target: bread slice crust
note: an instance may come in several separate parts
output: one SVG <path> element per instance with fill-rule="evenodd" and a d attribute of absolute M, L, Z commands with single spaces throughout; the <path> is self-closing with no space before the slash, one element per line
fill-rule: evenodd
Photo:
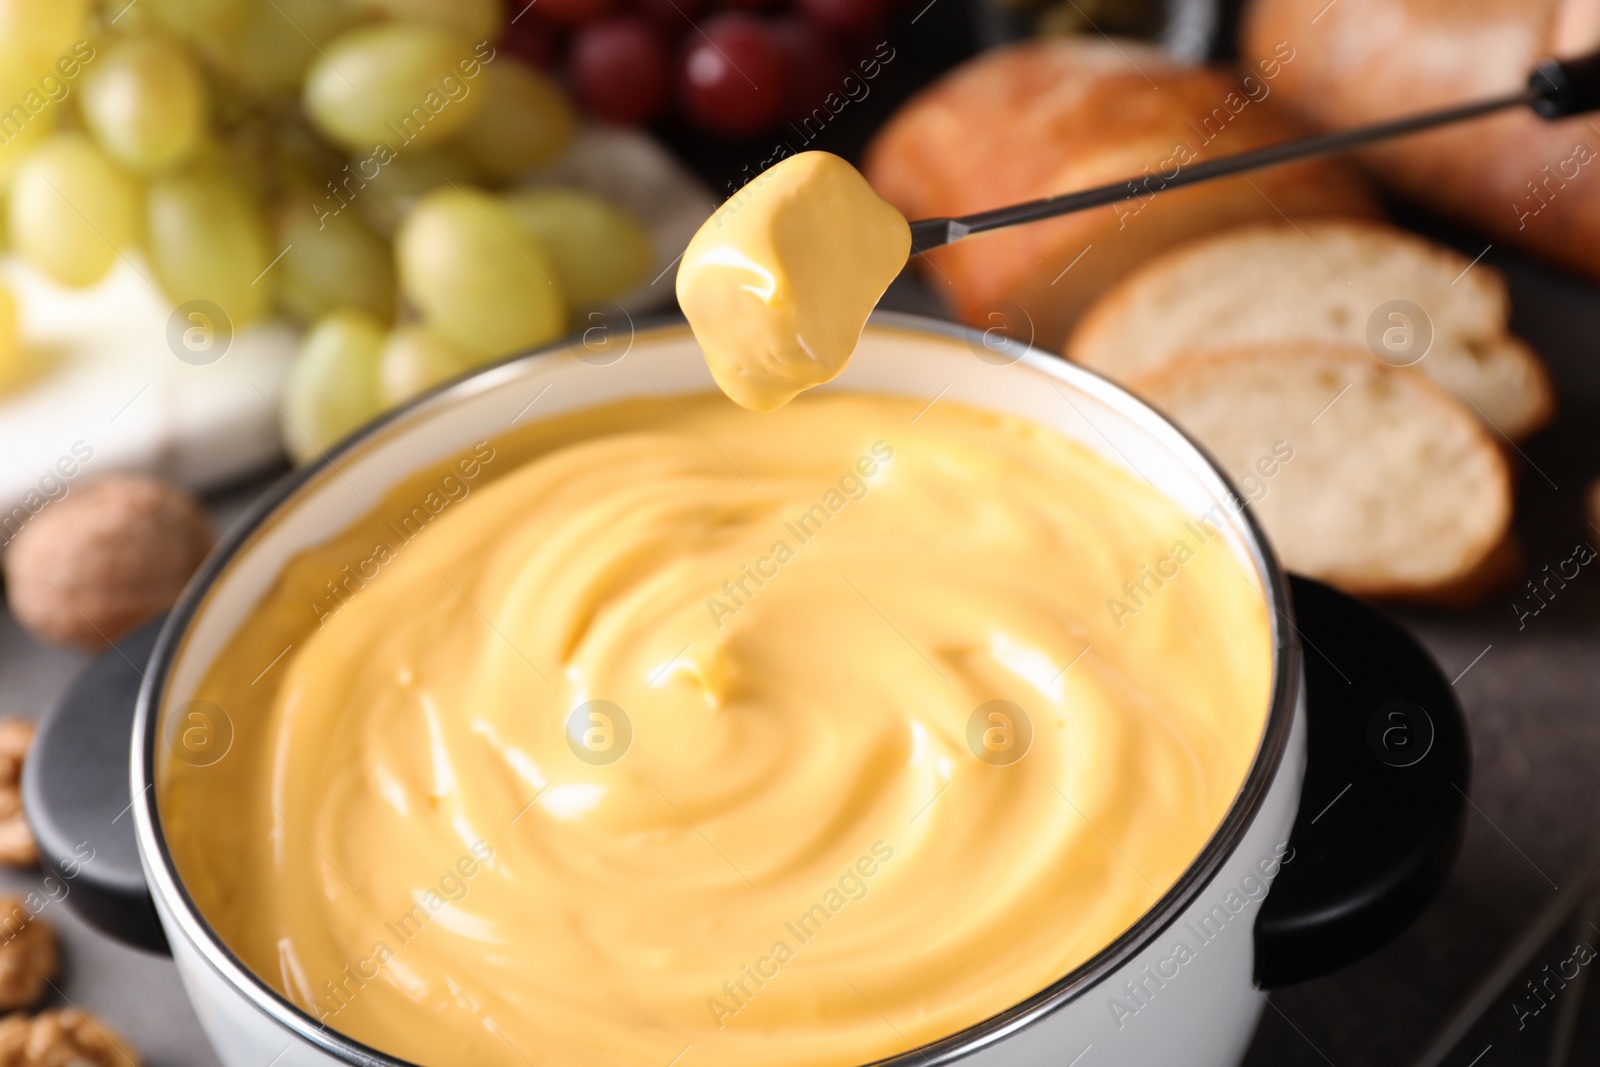
<path fill-rule="evenodd" d="M 1130 387 L 1191 435 L 1241 487 L 1285 566 L 1365 596 L 1419 599 L 1449 595 L 1481 567 L 1507 536 L 1512 513 L 1511 474 L 1502 450 L 1484 427 L 1431 379 L 1413 370 L 1390 367 L 1355 347 L 1287 342 L 1242 347 L 1178 361 L 1132 381 Z"/>

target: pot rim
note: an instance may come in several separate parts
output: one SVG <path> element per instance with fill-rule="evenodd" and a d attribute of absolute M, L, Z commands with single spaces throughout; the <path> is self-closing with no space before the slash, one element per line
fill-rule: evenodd
<path fill-rule="evenodd" d="M 266 1016 L 340 1062 L 365 1067 L 417 1067 L 326 1026 L 259 977 L 230 950 L 203 917 L 180 879 L 158 818 L 153 776 L 157 714 L 171 669 L 192 622 L 213 587 L 266 524 L 304 488 L 343 458 L 391 432 L 396 424 L 423 410 L 452 404 L 521 374 L 525 367 L 572 350 L 570 337 L 480 368 L 402 404 L 326 450 L 320 460 L 289 472 L 267 489 L 220 540 L 185 589 L 160 630 L 140 688 L 132 734 L 130 781 L 139 853 L 154 894 L 214 971 Z M 1139 918 L 1091 958 L 1035 994 L 965 1029 L 862 1067 L 933 1067 L 953 1063 L 1032 1025 L 1079 999 L 1151 944 L 1187 910 L 1234 851 L 1262 807 L 1287 750 L 1302 679 L 1301 653 L 1287 580 L 1250 506 L 1243 506 L 1228 516 L 1256 567 L 1272 617 L 1273 677 L 1269 707 L 1256 753 L 1230 807 L 1197 856 L 1165 893 Z M 1187 447 L 1200 469 L 1236 500 L 1244 501 L 1229 477 L 1201 445 L 1156 410 L 1099 374 L 1028 344 L 984 334 L 961 325 L 912 314 L 875 311 L 868 326 L 981 344 L 1017 355 L 1016 362 L 1080 390 L 1145 427 L 1180 454 Z M 656 316 L 635 327 L 634 340 L 689 330 L 681 315 Z"/>

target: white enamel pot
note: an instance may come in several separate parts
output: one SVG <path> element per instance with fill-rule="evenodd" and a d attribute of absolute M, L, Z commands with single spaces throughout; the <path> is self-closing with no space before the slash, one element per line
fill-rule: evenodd
<path fill-rule="evenodd" d="M 1253 763 L 1228 813 L 1190 867 L 1147 913 L 1089 961 L 1032 997 L 967 1029 L 883 1063 L 1007 1067 L 1121 1064 L 1222 1067 L 1240 1060 L 1264 1006 L 1262 989 L 1327 974 L 1390 940 L 1422 909 L 1449 871 L 1459 834 L 1468 752 L 1461 716 L 1437 667 L 1399 627 L 1365 604 L 1281 571 L 1250 512 L 1209 458 L 1160 414 L 1096 375 L 1040 351 L 929 320 L 879 313 L 867 328 L 850 369 L 828 388 L 957 401 L 1045 423 L 1152 482 L 1193 515 L 1209 514 L 1272 610 L 1275 664 L 1271 706 Z M 512 359 L 447 385 L 351 436 L 320 462 L 286 475 L 222 541 L 168 617 L 130 636 L 88 669 L 43 724 L 25 774 L 24 799 L 48 869 L 74 882 L 69 901 L 101 929 L 154 950 L 170 952 L 202 1025 L 227 1067 L 401 1066 L 399 1061 L 324 1027 L 247 969 L 219 939 L 184 888 L 165 843 L 152 770 L 169 721 L 291 556 L 334 535 L 369 510 L 396 481 L 509 426 L 627 397 L 709 390 L 714 386 L 687 327 L 675 322 L 636 331 L 624 343 L 590 351 L 577 342 Z"/>

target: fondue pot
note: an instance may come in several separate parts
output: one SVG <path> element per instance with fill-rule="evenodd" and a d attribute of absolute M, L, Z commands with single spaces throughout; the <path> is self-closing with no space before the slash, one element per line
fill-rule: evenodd
<path fill-rule="evenodd" d="M 1252 764 L 1225 817 L 1188 868 L 1149 911 L 1082 966 L 990 1019 L 881 1063 L 984 1067 L 1233 1064 L 1242 1056 L 1266 1002 L 1262 991 L 1326 974 L 1371 952 L 1407 926 L 1444 881 L 1458 845 L 1469 763 L 1465 729 L 1449 686 L 1424 651 L 1395 624 L 1368 605 L 1282 571 L 1250 510 L 1204 452 L 1153 409 L 1093 373 L 994 333 L 981 334 L 925 319 L 879 313 L 869 322 L 850 368 L 828 388 L 954 401 L 1043 423 L 1151 482 L 1192 516 L 1209 515 L 1270 609 L 1275 665 L 1271 704 Z M 344 530 L 406 476 L 487 437 L 539 419 L 625 398 L 710 390 L 712 381 L 689 329 L 675 322 L 567 343 L 478 370 L 371 424 L 314 463 L 282 478 L 225 537 L 168 616 L 138 631 L 89 667 L 42 725 L 24 772 L 24 802 L 47 868 L 70 887 L 67 901 L 101 929 L 153 951 L 170 952 L 203 1027 L 227 1067 L 339 1065 L 402 1067 L 401 1062 L 325 1027 L 244 966 L 214 932 L 185 889 L 164 838 L 155 770 L 187 728 L 205 729 L 210 752 L 225 758 L 233 726 L 185 708 L 204 673 L 292 557 Z"/>

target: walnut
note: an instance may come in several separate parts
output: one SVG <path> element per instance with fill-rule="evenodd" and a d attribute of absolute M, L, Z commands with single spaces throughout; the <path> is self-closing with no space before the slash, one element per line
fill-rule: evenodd
<path fill-rule="evenodd" d="M 59 956 L 55 934 L 49 925 L 30 915 L 22 899 L 11 895 L 0 896 L 0 1012 L 34 1006 L 57 971 Z"/>
<path fill-rule="evenodd" d="M 213 544 L 208 520 L 196 499 L 181 488 L 141 476 L 119 475 L 107 477 L 75 490 L 43 510 L 17 534 L 4 555 L 4 571 L 9 603 L 17 620 L 40 639 L 96 649 L 114 641 L 139 624 L 169 608 Z"/>
<path fill-rule="evenodd" d="M 44 1011 L 32 1017 L 19 1013 L 0 1018 L 0 1067 L 141 1067 L 137 1054 L 102 1023 L 75 1009 Z"/>
<path fill-rule="evenodd" d="M 22 810 L 20 784 L 23 763 L 33 738 L 35 727 L 33 722 L 23 719 L 0 719 L 0 865 L 28 866 L 37 862 L 37 849 Z M 0 1003 L 0 1011 L 6 1006 Z"/>

